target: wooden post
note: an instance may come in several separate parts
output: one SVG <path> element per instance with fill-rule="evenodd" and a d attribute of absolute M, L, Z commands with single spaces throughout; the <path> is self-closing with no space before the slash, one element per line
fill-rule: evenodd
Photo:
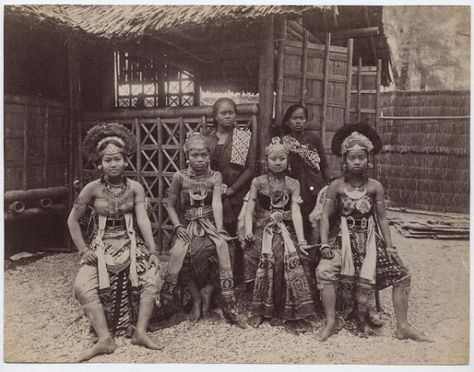
<path fill-rule="evenodd" d="M 379 122 L 380 118 L 381 104 L 380 100 L 381 96 L 380 94 L 381 78 L 381 73 L 382 63 L 381 59 L 378 59 L 377 62 L 376 81 L 376 85 L 375 90 L 376 90 L 375 111 L 375 116 L 374 125 L 376 130 L 378 130 Z M 376 179 L 378 177 L 377 172 L 377 158 L 373 156 L 373 174 Z"/>
<path fill-rule="evenodd" d="M 28 151 L 28 130 L 27 130 L 29 118 L 29 104 L 25 103 L 24 113 L 25 119 L 24 117 L 23 128 L 23 153 L 22 176 L 22 189 L 25 190 L 27 189 L 27 173 Z"/>
<path fill-rule="evenodd" d="M 362 80 L 362 59 L 363 58 L 359 57 L 358 62 L 358 69 L 357 71 L 358 75 L 357 94 L 357 121 L 361 121 L 361 100 Z"/>
<path fill-rule="evenodd" d="M 81 107 L 80 84 L 79 45 L 78 47 L 78 42 L 72 33 L 69 33 L 67 42 L 68 50 L 69 93 L 69 122 L 68 151 L 69 149 L 68 166 L 66 172 L 67 185 L 70 191 L 68 201 L 69 202 L 68 209 L 72 206 L 74 195 L 74 187 L 73 187 L 75 163 L 77 162 L 81 164 L 82 151 L 79 151 L 75 157 L 72 149 L 74 148 L 74 137 L 79 143 L 79 149 L 82 150 L 81 141 L 82 132 L 77 133 L 75 130 L 76 115 Z M 66 233 L 65 240 L 68 250 L 72 250 L 72 242 L 67 233 Z M 82 181 L 82 168 L 80 175 Z"/>
<path fill-rule="evenodd" d="M 259 130 L 257 134 L 258 144 L 258 172 L 263 174 L 265 167 L 265 157 L 264 150 L 270 141 L 270 127 L 272 123 L 272 119 L 274 95 L 274 37 L 273 16 L 269 16 L 262 21 L 261 34 L 261 48 L 259 64 L 259 101 L 258 122 Z"/>
<path fill-rule="evenodd" d="M 325 52 L 324 69 L 323 92 L 323 100 L 321 112 L 321 139 L 324 148 L 326 145 L 326 122 L 328 99 L 328 95 L 329 73 L 329 60 L 330 54 L 331 34 L 327 32 L 326 37 Z"/>
<path fill-rule="evenodd" d="M 307 71 L 308 46 L 308 32 L 306 29 L 304 32 L 303 42 L 303 46 L 302 67 L 302 74 L 301 95 L 301 104 L 305 107 L 306 95 Z"/>
<path fill-rule="evenodd" d="M 163 235 L 162 226 L 164 210 L 163 200 L 164 196 L 164 187 L 165 182 L 163 176 L 163 151 L 162 147 L 163 143 L 163 139 L 162 126 L 159 116 L 156 120 L 158 128 L 157 129 L 157 140 L 159 145 L 158 150 L 158 197 L 158 201 L 157 205 L 158 209 L 158 221 L 159 225 L 158 227 L 157 238 L 159 250 L 160 254 L 162 252 L 163 242 Z"/>
<path fill-rule="evenodd" d="M 43 186 L 44 188 L 48 187 L 48 164 L 49 142 L 49 113 L 50 109 L 49 105 L 47 105 L 45 114 L 44 133 L 43 154 L 44 157 L 43 162 L 44 160 L 43 167 Z"/>
<path fill-rule="evenodd" d="M 138 118 L 137 117 L 134 121 L 135 131 L 137 143 L 137 148 L 138 150 L 136 154 L 136 181 L 140 183 L 141 183 L 140 176 L 140 172 L 142 171 L 141 152 L 140 153 L 141 145 L 141 131 L 140 124 L 138 120 Z"/>
<path fill-rule="evenodd" d="M 344 124 L 350 124 L 350 114 L 351 98 L 352 76 L 352 69 L 353 47 L 353 39 L 348 39 L 347 52 L 347 69 L 346 76 L 347 80 L 346 85 L 346 94 L 345 111 Z"/>
<path fill-rule="evenodd" d="M 283 89 L 284 67 L 284 56 L 286 35 L 287 21 L 285 17 L 279 25 L 280 29 L 278 33 L 281 38 L 278 42 L 277 68 L 276 85 L 276 98 L 275 117 L 276 125 L 282 125 L 283 109 Z"/>

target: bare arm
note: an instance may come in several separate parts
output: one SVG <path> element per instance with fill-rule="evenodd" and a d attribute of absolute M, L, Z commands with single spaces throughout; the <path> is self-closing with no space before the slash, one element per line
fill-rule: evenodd
<path fill-rule="evenodd" d="M 179 171 L 173 175 L 169 190 L 169 194 L 167 206 L 167 212 L 173 226 L 175 227 L 181 224 L 176 210 L 176 204 L 177 204 L 181 189 L 181 184 L 179 178 Z"/>
<path fill-rule="evenodd" d="M 386 244 L 387 249 L 393 249 L 392 243 L 389 225 L 387 220 L 385 207 L 384 196 L 384 190 L 382 185 L 378 181 L 374 181 L 375 183 L 375 196 L 376 208 L 375 208 L 377 219 L 380 229 L 383 238 Z"/>
<path fill-rule="evenodd" d="M 323 257 L 329 259 L 333 257 L 333 252 L 329 248 L 329 219 L 333 215 L 334 211 L 334 202 L 337 196 L 337 179 L 329 185 L 323 210 L 321 218 L 320 226 L 321 248 L 321 253 Z"/>
<path fill-rule="evenodd" d="M 178 170 L 173 176 L 171 184 L 169 190 L 169 194 L 167 208 L 167 212 L 175 231 L 177 236 L 181 239 L 188 242 L 191 240 L 187 233 L 186 229 L 181 225 L 176 209 L 176 205 L 179 199 L 181 190 L 180 173 Z"/>
<path fill-rule="evenodd" d="M 295 231 L 298 241 L 304 240 L 303 223 L 300 207 L 301 200 L 300 191 L 300 186 L 297 180 L 297 185 L 294 189 L 292 193 L 291 201 L 291 205 L 292 219 Z"/>
<path fill-rule="evenodd" d="M 138 183 L 134 184 L 135 198 L 135 211 L 137 222 L 138 227 L 140 230 L 147 246 L 151 252 L 156 252 L 156 245 L 153 237 L 151 223 L 146 211 L 145 206 L 145 193 L 142 185 Z"/>
<path fill-rule="evenodd" d="M 298 242 L 298 247 L 303 254 L 308 255 L 308 253 L 306 250 L 308 244 L 304 238 L 303 221 L 300 208 L 300 204 L 302 201 L 300 194 L 300 185 L 298 181 L 296 181 L 296 185 L 292 193 L 291 201 L 291 205 L 292 219 L 294 227 Z"/>
<path fill-rule="evenodd" d="M 82 189 L 79 195 L 75 201 L 72 209 L 69 214 L 67 222 L 70 234 L 73 241 L 76 246 L 80 252 L 87 248 L 88 248 L 86 244 L 81 230 L 79 221 L 85 214 L 89 205 L 90 205 L 93 199 L 94 187 L 94 183 L 89 183 Z"/>
<path fill-rule="evenodd" d="M 257 194 L 256 178 L 252 182 L 249 194 L 249 199 L 247 203 L 247 205 L 245 217 L 245 236 L 247 240 L 252 240 L 253 238 L 253 217 L 255 209 L 255 205 Z"/>
<path fill-rule="evenodd" d="M 222 176 L 219 172 L 216 175 L 216 181 L 213 188 L 212 201 L 212 209 L 216 227 L 218 231 L 223 230 L 223 217 L 222 194 Z"/>

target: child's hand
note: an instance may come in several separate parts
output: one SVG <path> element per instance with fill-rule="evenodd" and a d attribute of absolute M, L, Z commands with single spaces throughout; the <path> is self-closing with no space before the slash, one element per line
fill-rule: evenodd
<path fill-rule="evenodd" d="M 87 264 L 91 265 L 95 265 L 97 261 L 97 257 L 95 252 L 92 250 L 88 249 L 82 256 L 83 261 Z"/>
<path fill-rule="evenodd" d="M 191 238 L 190 240 L 189 234 L 188 236 L 186 229 L 182 226 L 179 226 L 176 231 L 177 237 L 180 239 L 185 241 L 186 242 L 190 242 Z"/>
<path fill-rule="evenodd" d="M 307 256 L 309 253 L 306 251 L 311 247 L 306 243 L 302 243 L 304 244 L 300 244 L 299 243 L 298 248 L 303 254 Z"/>
<path fill-rule="evenodd" d="M 397 250 L 394 248 L 386 248 L 387 253 L 389 261 L 392 263 L 394 261 L 400 265 L 404 267 L 404 266 L 403 262 L 398 254 Z"/>
<path fill-rule="evenodd" d="M 250 231 L 247 231 L 245 235 L 245 240 L 248 242 L 252 242 L 254 239 L 253 233 L 250 229 Z"/>
<path fill-rule="evenodd" d="M 157 255 L 155 254 L 151 254 L 148 262 L 150 267 L 153 266 L 155 267 L 155 274 L 157 270 L 158 270 L 159 266 L 159 260 Z"/>

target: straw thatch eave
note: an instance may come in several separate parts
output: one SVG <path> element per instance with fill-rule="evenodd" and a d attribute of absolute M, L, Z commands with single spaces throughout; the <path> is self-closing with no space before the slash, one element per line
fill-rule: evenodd
<path fill-rule="evenodd" d="M 217 5 L 207 6 L 186 6 L 128 5 L 19 5 L 19 6 L 6 6 L 6 12 L 10 12 L 18 16 L 35 18 L 40 21 L 58 24 L 81 30 L 89 34 L 113 40 L 122 40 L 136 39 L 146 35 L 173 30 L 190 30 L 210 24 L 217 26 L 240 20 L 257 20 L 266 16 L 287 14 L 300 15 L 308 11 L 314 10 L 331 12 L 336 8 L 329 6 L 277 6 L 273 5 L 253 6 L 234 5 L 230 6 Z"/>

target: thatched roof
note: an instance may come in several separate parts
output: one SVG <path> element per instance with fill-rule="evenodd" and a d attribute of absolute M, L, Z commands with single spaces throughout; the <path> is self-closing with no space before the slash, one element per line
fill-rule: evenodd
<path fill-rule="evenodd" d="M 20 5 L 16 6 L 7 6 L 5 10 L 19 16 L 30 17 L 34 19 L 71 27 L 98 36 L 110 39 L 130 39 L 171 29 L 182 29 L 191 26 L 212 24 L 216 26 L 222 25 L 230 21 L 241 20 L 253 20 L 270 15 L 289 14 L 301 15 L 306 12 L 314 10 L 327 11 L 336 10 L 331 6 L 279 6 L 273 5 L 255 6 L 233 5 L 228 6 L 220 5 L 170 6 L 164 5 L 52 5 Z"/>
<path fill-rule="evenodd" d="M 262 18 L 283 15 L 289 18 L 302 17 L 304 26 L 315 35 L 361 27 L 375 27 L 380 31 L 379 35 L 369 39 L 361 37 L 354 40 L 354 62 L 361 55 L 364 65 L 375 65 L 378 57 L 383 61 L 382 83 L 387 86 L 390 81 L 390 51 L 383 32 L 382 13 L 383 7 L 309 6 L 292 6 L 270 5 L 255 6 L 233 5 L 200 5 L 194 6 L 144 5 L 19 5 L 5 7 L 5 23 L 12 21 L 26 24 L 29 29 L 31 25 L 60 31 L 63 35 L 73 29 L 85 41 L 105 43 L 110 47 L 127 51 L 132 54 L 165 62 L 197 75 L 203 89 L 212 91 L 225 90 L 257 92 Z M 343 46 L 347 39 L 339 41 Z"/>

